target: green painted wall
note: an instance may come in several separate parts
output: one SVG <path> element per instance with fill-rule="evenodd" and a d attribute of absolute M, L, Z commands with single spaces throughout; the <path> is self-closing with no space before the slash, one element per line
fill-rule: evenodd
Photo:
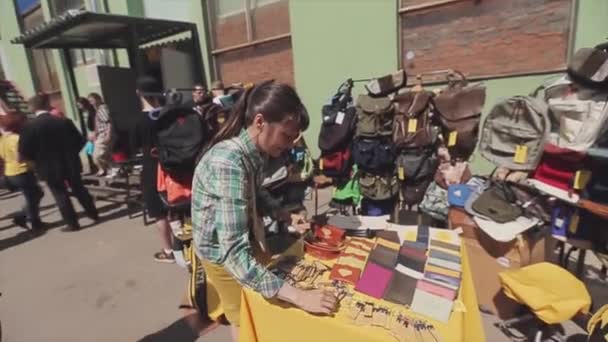
<path fill-rule="evenodd" d="M 209 8 L 208 1 L 190 0 L 191 8 L 191 22 L 197 23 L 197 30 L 199 37 L 199 43 L 201 48 L 204 77 L 206 84 L 210 85 L 215 76 L 213 73 L 213 60 L 211 54 L 212 47 L 211 44 L 211 39 L 207 31 L 207 15 Z"/>
<path fill-rule="evenodd" d="M 22 45 L 12 44 L 10 41 L 21 34 L 16 15 L 15 6 L 13 1 L 4 0 L 0 2 L 0 42 L 3 52 L 3 64 L 8 77 L 15 82 L 18 87 L 25 97 L 29 97 L 34 95 L 34 87 L 33 80 L 31 76 L 30 68 L 27 54 Z"/>
<path fill-rule="evenodd" d="M 397 0 L 372 0 L 330 1 L 290 0 L 290 16 L 294 63 L 295 85 L 310 114 L 311 124 L 305 136 L 315 157 L 319 152 L 317 144 L 321 116 L 320 111 L 321 107 L 344 80 L 350 77 L 354 79 L 368 78 L 392 72 L 398 68 L 397 41 Z M 356 88 L 361 88 L 360 83 Z"/>

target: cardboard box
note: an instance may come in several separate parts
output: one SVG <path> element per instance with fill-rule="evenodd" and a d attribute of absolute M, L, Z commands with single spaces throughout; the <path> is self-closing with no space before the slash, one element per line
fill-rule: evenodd
<path fill-rule="evenodd" d="M 520 308 L 519 304 L 506 297 L 502 291 L 498 275 L 502 271 L 519 268 L 546 260 L 546 247 L 548 232 L 537 229 L 532 229 L 524 233 L 520 238 L 507 243 L 495 241 L 478 227 L 469 215 L 461 209 L 455 208 L 450 208 L 448 216 L 449 229 L 461 231 L 461 236 L 467 251 L 471 270 L 479 305 L 495 314 L 502 319 L 507 319 L 516 316 Z"/>

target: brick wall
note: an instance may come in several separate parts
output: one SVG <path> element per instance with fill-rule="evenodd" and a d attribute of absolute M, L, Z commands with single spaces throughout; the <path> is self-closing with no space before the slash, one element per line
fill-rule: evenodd
<path fill-rule="evenodd" d="M 402 61 L 406 66 L 405 56 L 408 51 L 413 51 L 415 55 L 410 71 L 414 73 L 450 68 L 459 70 L 470 76 L 481 76 L 553 70 L 565 66 L 566 60 L 571 0 L 483 0 L 477 4 L 472 1 L 464 1 L 420 11 L 407 13 L 402 16 Z M 426 2 L 418 0 L 403 0 L 402 5 L 414 5 Z"/>
<path fill-rule="evenodd" d="M 227 52 L 217 56 L 216 61 L 220 77 L 225 84 L 236 82 L 253 82 L 272 79 L 293 85 L 294 83 L 292 50 L 290 38 L 233 51 Z"/>
<path fill-rule="evenodd" d="M 270 79 L 274 79 L 294 85 L 292 48 L 290 38 L 276 41 L 222 53 L 216 55 L 216 62 L 219 76 L 225 83 L 238 82 L 252 82 Z M 290 32 L 289 13 L 288 1 L 283 0 L 256 8 L 251 11 L 253 40 L 259 40 L 283 34 Z M 227 17 L 215 19 L 213 34 L 214 38 L 214 49 L 220 49 L 240 44 L 247 43 L 247 34 L 245 14 L 241 13 Z"/>

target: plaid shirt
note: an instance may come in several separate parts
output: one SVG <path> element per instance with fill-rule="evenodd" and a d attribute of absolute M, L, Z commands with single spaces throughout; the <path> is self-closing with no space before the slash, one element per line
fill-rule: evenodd
<path fill-rule="evenodd" d="M 253 257 L 249 234 L 251 221 L 248 214 L 249 197 L 257 194 L 259 206 L 267 210 L 276 208 L 268 202 L 267 192 L 258 188 L 255 194 L 250 193 L 243 157 L 249 159 L 255 171 L 257 184 L 261 184 L 263 174 L 264 158 L 257 150 L 247 131 L 243 130 L 238 137 L 218 143 L 203 156 L 196 169 L 193 182 L 192 209 L 193 238 L 198 256 L 223 266 L 239 283 L 260 293 L 265 297 L 270 298 L 276 296 L 284 281 L 269 271 Z"/>
<path fill-rule="evenodd" d="M 102 139 L 109 142 L 111 135 L 111 121 L 109 113 L 109 109 L 106 104 L 101 104 L 97 110 L 95 118 L 95 127 L 96 139 Z"/>

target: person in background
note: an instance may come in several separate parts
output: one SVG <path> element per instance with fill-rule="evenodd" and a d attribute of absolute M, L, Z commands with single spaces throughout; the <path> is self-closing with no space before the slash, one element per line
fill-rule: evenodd
<path fill-rule="evenodd" d="M 307 127 L 309 120 L 306 110 L 295 90 L 288 85 L 271 82 L 266 82 L 248 89 L 236 104 L 230 117 L 217 135 L 213 138 L 195 170 L 192 192 L 193 247 L 201 260 L 207 276 L 217 291 L 226 316 L 232 327 L 232 338 L 237 341 L 240 312 L 242 285 L 250 288 L 267 298 L 277 298 L 291 303 L 311 313 L 329 314 L 335 310 L 336 298 L 331 292 L 322 290 L 303 290 L 292 286 L 268 270 L 263 262 L 269 258 L 263 246 L 266 242 L 263 233 L 264 229 L 261 217 L 267 215 L 282 221 L 290 220 L 289 213 L 278 206 L 261 186 L 265 160 L 278 157 L 291 148 L 298 137 Z M 256 212 L 254 208 L 260 208 L 264 213 Z"/>
<path fill-rule="evenodd" d="M 95 124 L 94 143 L 93 160 L 99 169 L 97 176 L 105 176 L 110 166 L 111 158 L 113 134 L 112 125 L 108 106 L 104 102 L 100 95 L 96 93 L 90 93 L 88 96 L 88 100 L 95 110 Z"/>
<path fill-rule="evenodd" d="M 86 121 L 87 134 L 88 140 L 85 146 L 85 151 L 87 155 L 89 165 L 91 174 L 95 173 L 97 168 L 92 157 L 94 150 L 94 145 L 95 117 L 96 113 L 95 109 L 87 99 L 83 97 L 77 98 L 76 104 L 78 109 L 84 117 Z"/>
<path fill-rule="evenodd" d="M 21 161 L 18 151 L 19 141 L 19 135 L 26 119 L 22 113 L 14 112 L 10 112 L 5 115 L 0 116 L 0 127 L 3 131 L 0 135 L 0 158 L 4 160 L 5 164 L 4 174 L 5 174 L 7 183 L 13 188 L 20 190 L 25 199 L 25 205 L 21 211 L 13 218 L 13 223 L 26 229 L 28 220 L 32 230 L 38 232 L 43 230 L 43 224 L 40 218 L 39 211 L 39 204 L 44 194 L 31 167 L 28 163 Z"/>
<path fill-rule="evenodd" d="M 136 132 L 134 136 L 138 141 L 132 146 L 141 146 L 143 154 L 141 181 L 145 205 L 149 216 L 155 219 L 161 242 L 162 250 L 154 254 L 154 260 L 158 262 L 169 263 L 175 263 L 172 247 L 172 232 L 167 215 L 167 211 L 162 202 L 156 187 L 157 183 L 158 169 L 158 159 L 155 153 L 156 148 L 153 127 L 155 119 L 157 118 L 165 101 L 162 85 L 155 79 L 149 76 L 142 76 L 137 81 L 137 94 L 141 102 L 142 112 L 136 126 Z"/>
<path fill-rule="evenodd" d="M 208 106 L 211 102 L 212 98 L 209 93 L 205 86 L 201 84 L 197 84 L 193 86 L 192 96 L 193 106 L 194 110 L 202 116 L 204 116 Z"/>
<path fill-rule="evenodd" d="M 38 93 L 43 97 L 45 98 L 45 101 L 49 103 L 49 113 L 55 117 L 60 118 L 64 118 L 66 117 L 64 112 L 57 108 L 51 105 L 50 104 L 50 95 L 46 93 L 42 92 Z"/>
<path fill-rule="evenodd" d="M 71 120 L 53 117 L 49 112 L 49 105 L 43 96 L 36 95 L 28 100 L 29 109 L 37 116 L 23 127 L 19 141 L 19 152 L 24 161 L 33 161 L 38 176 L 46 182 L 54 198 L 62 216 L 67 225 L 67 231 L 75 231 L 80 229 L 78 218 L 69 197 L 67 187 L 71 188 L 71 193 L 76 197 L 84 209 L 87 216 L 95 222 L 100 218 L 92 198 L 88 191 L 84 186 L 81 175 L 82 167 L 79 154 L 85 143 L 85 140 Z"/>
<path fill-rule="evenodd" d="M 217 80 L 213 82 L 212 81 L 211 92 L 214 99 L 218 97 L 226 95 L 226 93 L 224 85 L 222 81 L 221 80 Z"/>

